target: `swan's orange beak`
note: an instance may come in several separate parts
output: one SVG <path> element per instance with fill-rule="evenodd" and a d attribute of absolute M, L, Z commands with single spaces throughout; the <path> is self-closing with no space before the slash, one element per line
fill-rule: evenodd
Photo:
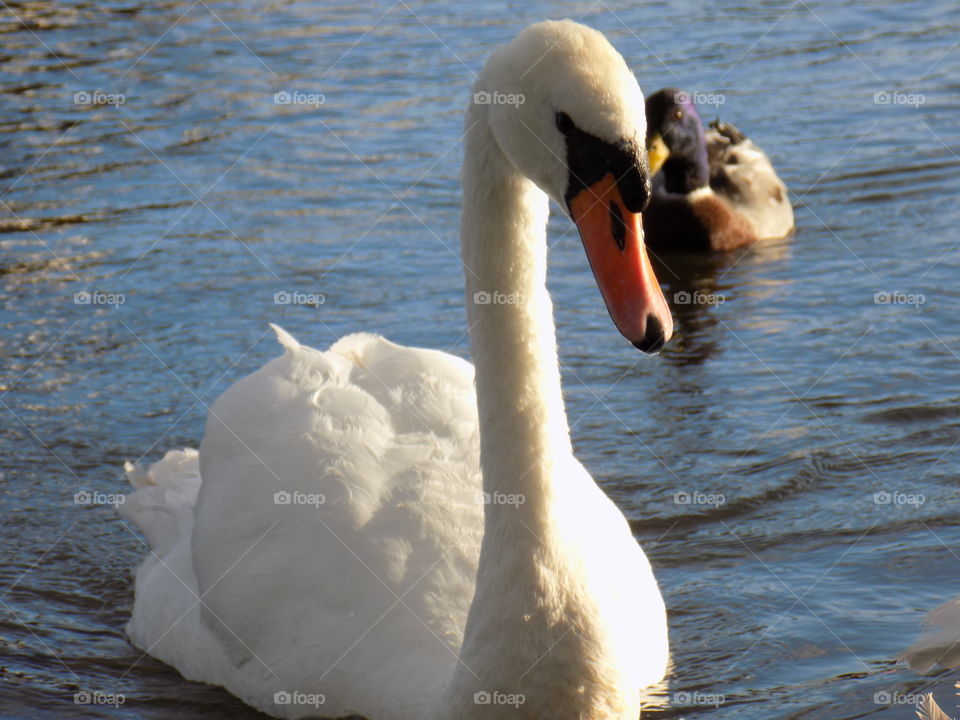
<path fill-rule="evenodd" d="M 578 228 L 585 250 L 610 316 L 621 334 L 643 352 L 656 353 L 672 335 L 673 324 L 670 312 L 646 253 L 640 213 L 631 213 L 626 207 L 614 176 L 608 172 L 604 177 L 568 200 L 571 215 Z"/>

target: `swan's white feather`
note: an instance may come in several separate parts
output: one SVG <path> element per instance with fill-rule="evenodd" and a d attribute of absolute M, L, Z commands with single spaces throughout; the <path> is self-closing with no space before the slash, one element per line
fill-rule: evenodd
<path fill-rule="evenodd" d="M 917 715 L 920 720 L 951 720 L 947 714 L 942 710 L 933 697 L 932 693 L 927 693 L 922 702 L 917 708 Z"/>
<path fill-rule="evenodd" d="M 473 590 L 483 519 L 472 365 L 442 352 L 401 347 L 372 334 L 349 335 L 323 353 L 299 344 L 287 332 L 276 330 L 287 352 L 224 392 L 211 409 L 197 467 L 197 451 L 170 453 L 146 475 L 131 473 L 136 487 L 122 511 L 146 532 L 154 553 L 138 572 L 134 615 L 126 630 L 135 644 L 179 669 L 187 678 L 221 684 L 252 705 L 283 718 L 358 713 L 379 719 L 422 717 L 453 671 Z M 275 692 L 324 693 L 323 707 L 273 703 Z M 276 504 L 277 492 L 300 493 L 309 504 Z M 202 494 L 193 523 L 194 499 Z"/>
<path fill-rule="evenodd" d="M 155 463 L 146 471 L 139 465 L 125 463 L 126 478 L 137 491 L 125 497 L 125 502 L 118 507 L 121 514 L 136 522 L 154 551 L 161 554 L 167 552 L 175 539 L 189 534 L 193 516 L 193 510 L 200 484 L 198 453 L 193 448 L 179 451 L 169 451 L 162 460 Z"/>
<path fill-rule="evenodd" d="M 944 603 L 928 613 L 923 622 L 924 630 L 922 635 L 902 656 L 916 672 L 926 673 L 936 665 L 948 668 L 960 667 L 960 598 L 956 598 Z"/>

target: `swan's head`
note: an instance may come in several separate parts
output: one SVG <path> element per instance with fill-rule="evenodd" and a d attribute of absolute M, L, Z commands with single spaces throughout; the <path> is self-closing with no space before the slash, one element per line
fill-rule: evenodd
<path fill-rule="evenodd" d="M 537 23 L 525 29 L 510 43 L 494 52 L 478 81 L 474 101 L 485 101 L 486 118 L 499 147 L 513 165 L 567 210 L 577 227 L 608 310 L 620 332 L 642 351 L 655 353 L 672 334 L 672 318 L 646 254 L 640 216 L 650 198 L 650 176 L 645 148 L 646 125 L 642 92 L 622 57 L 600 32 L 568 20 Z"/>

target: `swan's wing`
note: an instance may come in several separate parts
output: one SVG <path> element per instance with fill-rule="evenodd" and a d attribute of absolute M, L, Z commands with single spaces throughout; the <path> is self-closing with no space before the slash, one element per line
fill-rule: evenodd
<path fill-rule="evenodd" d="M 228 389 L 211 408 L 200 453 L 202 483 L 194 513 L 189 553 L 202 608 L 199 631 L 216 637 L 209 682 L 218 682 L 258 708 L 283 716 L 362 714 L 373 718 L 416 717 L 426 712 L 452 673 L 473 591 L 482 529 L 478 434 L 472 365 L 442 352 L 399 347 L 375 335 L 350 335 L 323 353 L 301 345 L 278 329 L 286 353 Z M 323 708 L 274 703 L 284 693 L 325 693 Z M 194 678 L 204 670 L 173 652 L 172 663 Z M 142 646 L 156 640 L 142 635 L 133 638 Z M 138 585 L 138 596 L 151 591 Z"/>
<path fill-rule="evenodd" d="M 717 194 L 722 196 L 753 223 L 757 235 L 761 240 L 784 237 L 790 233 L 794 226 L 794 219 L 787 188 L 777 175 L 767 155 L 757 146 L 731 125 L 715 121 L 706 132 L 711 186 Z"/>
<path fill-rule="evenodd" d="M 135 524 L 147 538 L 149 552 L 137 571 L 134 604 L 131 619 L 126 628 L 127 634 L 136 646 L 174 666 L 187 678 L 222 685 L 228 676 L 229 665 L 216 638 L 201 620 L 199 595 L 191 561 L 190 546 L 196 499 L 201 484 L 197 449 L 171 450 L 147 469 L 126 463 L 127 478 L 135 489 L 118 508 L 121 515 Z"/>
<path fill-rule="evenodd" d="M 136 491 L 126 496 L 125 501 L 117 507 L 121 515 L 134 522 L 146 537 L 150 546 L 157 555 L 165 555 L 180 537 L 189 533 L 192 522 L 193 509 L 200 485 L 198 454 L 194 448 L 175 451 L 169 451 L 163 459 L 153 464 L 148 470 L 128 462 L 125 466 L 127 478 Z"/>
<path fill-rule="evenodd" d="M 955 598 L 935 608 L 923 619 L 924 631 L 922 635 L 902 656 L 916 672 L 926 673 L 936 665 L 948 668 L 960 667 L 960 598 Z"/>

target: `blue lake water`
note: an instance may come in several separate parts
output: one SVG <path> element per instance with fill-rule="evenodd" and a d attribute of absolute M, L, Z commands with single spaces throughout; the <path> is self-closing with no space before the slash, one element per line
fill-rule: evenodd
<path fill-rule="evenodd" d="M 846 6 L 821 0 L 747 3 L 543 3 L 125 2 L 9 2 L 0 8 L 0 517 L 0 716 L 7 718 L 261 718 L 222 690 L 193 683 L 127 644 L 122 631 L 132 603 L 132 574 L 145 550 L 141 539 L 106 506 L 76 504 L 76 492 L 124 493 L 123 460 L 157 460 L 166 449 L 198 444 L 208 404 L 228 385 L 279 353 L 266 323 L 276 322 L 317 348 L 358 329 L 467 356 L 457 233 L 462 115 L 474 76 L 493 47 L 536 19 L 569 16 L 605 31 L 649 91 L 671 84 L 724 100 L 701 114 L 730 120 L 766 150 L 793 193 L 798 231 L 788 240 L 722 258 L 664 258 L 659 271 L 666 293 L 715 294 L 722 304 L 674 306 L 677 335 L 657 359 L 636 354 L 612 328 L 568 219 L 553 213 L 550 262 L 565 388 L 577 454 L 630 519 L 658 574 L 670 613 L 673 664 L 663 706 L 647 713 L 660 718 L 912 718 L 911 694 L 932 689 L 950 713 L 955 672 L 919 677 L 896 662 L 928 609 L 960 593 L 956 503 L 960 471 L 960 332 L 957 322 L 960 166 L 960 16 L 954 3 L 886 0 Z M 93 690 L 123 695 L 123 705 L 77 705 L 73 694 Z M 323 294 L 317 307 L 275 302 L 276 293 Z M 316 96 L 309 104 L 275 104 L 278 91 Z"/>

